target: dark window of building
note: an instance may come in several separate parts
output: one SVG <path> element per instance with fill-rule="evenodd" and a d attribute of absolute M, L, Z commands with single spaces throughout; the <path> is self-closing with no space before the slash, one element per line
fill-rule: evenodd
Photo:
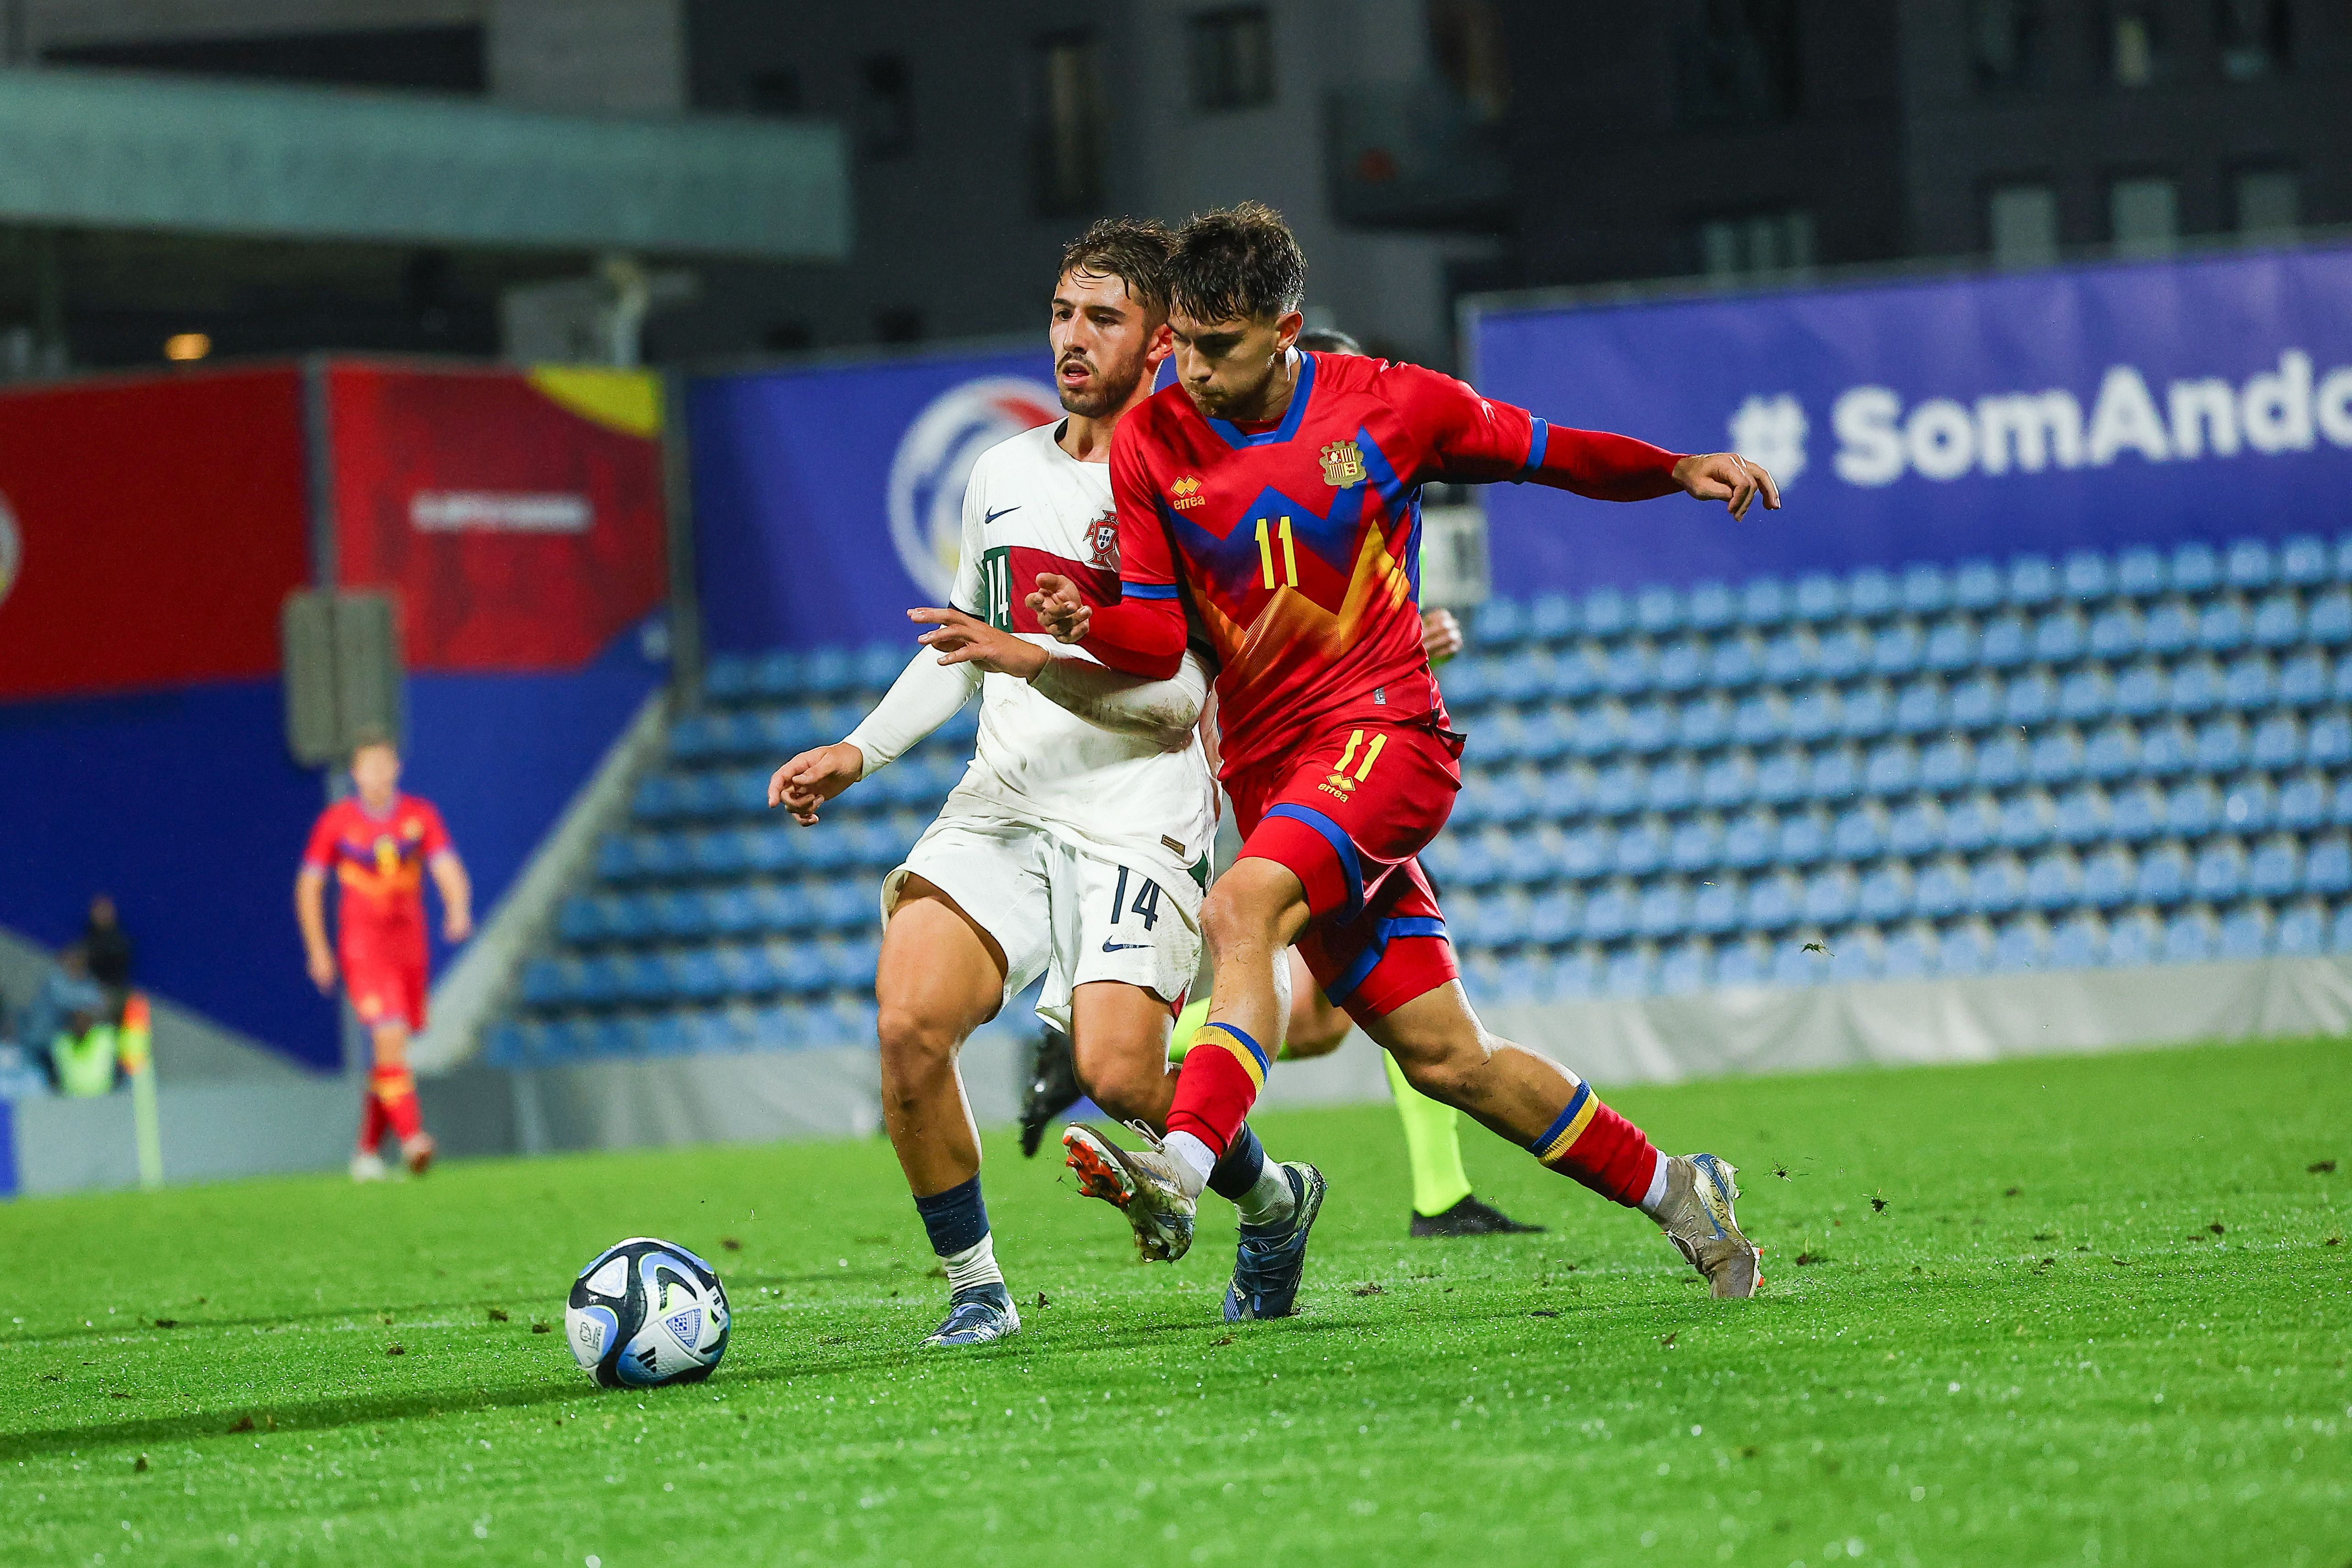
<path fill-rule="evenodd" d="M 2057 260 L 2060 244 L 2057 197 L 2051 184 L 2037 183 L 2017 183 L 1996 185 L 1987 193 L 1987 247 L 1996 264 L 2004 267 L 2048 265 Z"/>
<path fill-rule="evenodd" d="M 2221 73 L 2231 80 L 2254 80 L 2280 74 L 2287 68 L 2290 51 L 2289 9 L 2284 0 L 2217 0 L 2215 31 Z"/>
<path fill-rule="evenodd" d="M 1192 78 L 1195 107 L 1204 110 L 1218 111 L 1252 108 L 1272 102 L 1276 95 L 1271 16 L 1265 7 L 1252 5 L 1213 10 L 1193 16 L 1190 23 Z"/>
<path fill-rule="evenodd" d="M 747 77 L 745 86 L 745 108 L 754 114 L 786 118 L 799 116 L 803 110 L 801 77 L 797 70 L 788 66 L 757 71 Z"/>
<path fill-rule="evenodd" d="M 2144 175 L 2116 179 L 2109 186 L 2110 235 L 2117 251 L 2125 256 L 2144 256 L 2168 255 L 2175 249 L 2179 234 L 2179 187 L 2176 180 L 2166 176 Z"/>
<path fill-rule="evenodd" d="M 61 46 L 44 50 L 43 58 L 51 63 L 104 67 L 197 76 L 480 94 L 488 88 L 483 27 L 476 25 L 464 25 Z"/>
<path fill-rule="evenodd" d="M 924 317 L 919 308 L 901 307 L 878 310 L 874 317 L 874 335 L 877 341 L 887 344 L 905 344 L 921 341 L 925 335 Z"/>
<path fill-rule="evenodd" d="M 887 158 L 904 155 L 912 150 L 915 135 L 913 91 L 910 68 L 906 56 L 894 54 L 867 57 L 859 62 L 856 126 L 860 146 L 868 157 Z"/>
<path fill-rule="evenodd" d="M 1508 106 L 1510 91 L 1501 22 L 1495 0 L 1428 0 L 1428 18 L 1432 57 L 1441 76 L 1459 92 L 1478 120 L 1490 123 L 1500 119 Z"/>
<path fill-rule="evenodd" d="M 2170 60 L 2159 6 L 2152 0 L 2120 0 L 2108 7 L 2104 20 L 2109 79 L 2116 86 L 2133 89 L 2152 85 L 2168 74 Z"/>
<path fill-rule="evenodd" d="M 2042 10 L 2039 0 L 1974 0 L 1969 13 L 1969 44 L 1973 78 L 1979 91 L 2014 91 L 2040 85 L 2042 71 Z"/>
<path fill-rule="evenodd" d="M 2295 238 L 2301 223 L 2300 180 L 2296 172 L 2289 168 L 2243 169 L 2233 175 L 2231 183 L 2234 225 L 2241 235 L 2254 242 Z"/>
<path fill-rule="evenodd" d="M 1709 278 L 1730 279 L 1750 275 L 1805 269 L 1815 263 L 1813 214 L 1801 209 L 1730 216 L 1702 222 L 1697 232 L 1700 268 Z"/>
<path fill-rule="evenodd" d="M 1034 112 L 1035 208 L 1041 216 L 1085 215 L 1098 211 L 1103 204 L 1105 152 L 1108 141 L 1108 113 L 1096 44 L 1089 34 L 1073 33 L 1050 36 L 1038 41 L 1035 67 L 1036 100 Z"/>
<path fill-rule="evenodd" d="M 1704 0 L 1702 21 L 1680 32 L 1678 55 L 1682 66 L 1678 91 L 1680 115 L 1685 122 L 1701 123 L 1784 119 L 1796 111 L 1799 102 L 1799 65 L 1794 0 Z"/>

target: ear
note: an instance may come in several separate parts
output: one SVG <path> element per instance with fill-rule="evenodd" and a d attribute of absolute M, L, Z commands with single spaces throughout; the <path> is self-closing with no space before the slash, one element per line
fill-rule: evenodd
<path fill-rule="evenodd" d="M 1286 354 L 1292 349 L 1304 328 L 1304 317 L 1302 311 L 1293 310 L 1285 313 L 1276 319 L 1276 346 L 1279 352 Z"/>
<path fill-rule="evenodd" d="M 1164 318 L 1149 332 L 1144 356 L 1144 363 L 1148 371 L 1155 372 L 1172 352 L 1173 345 L 1172 330 Z"/>

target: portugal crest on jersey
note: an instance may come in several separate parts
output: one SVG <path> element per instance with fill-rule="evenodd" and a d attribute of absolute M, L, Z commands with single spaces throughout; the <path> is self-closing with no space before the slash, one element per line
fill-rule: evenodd
<path fill-rule="evenodd" d="M 1088 526 L 1087 537 L 1090 549 L 1089 564 L 1095 568 L 1116 575 L 1119 570 L 1118 526 L 1115 511 L 1097 518 Z"/>
<path fill-rule="evenodd" d="M 1329 444 L 1321 448 L 1320 456 L 1326 483 L 1335 487 L 1344 488 L 1365 481 L 1367 475 L 1359 444 L 1352 439 Z"/>

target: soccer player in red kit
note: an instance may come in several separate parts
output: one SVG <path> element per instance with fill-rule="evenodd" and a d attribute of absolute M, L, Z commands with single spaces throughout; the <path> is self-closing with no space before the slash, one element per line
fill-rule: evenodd
<path fill-rule="evenodd" d="M 350 768 L 355 792 L 326 808 L 313 828 L 296 883 L 296 904 L 311 977 L 322 992 L 331 993 L 340 976 L 354 1010 L 370 1031 L 373 1062 L 351 1173 L 355 1180 L 381 1180 L 385 1171 L 378 1148 L 387 1128 L 398 1135 L 403 1157 L 413 1173 L 423 1174 L 434 1155 L 435 1142 L 424 1129 L 407 1051 L 410 1037 L 425 1027 L 428 956 L 422 881 L 429 870 L 443 902 L 445 939 L 463 942 L 472 931 L 470 883 L 435 806 L 397 790 L 402 759 L 388 737 L 369 734 L 354 747 Z M 323 892 L 331 873 L 339 885 L 337 946 L 328 946 Z"/>
<path fill-rule="evenodd" d="M 1034 596 L 1042 625 L 1127 673 L 1165 679 L 1196 632 L 1217 653 L 1223 776 L 1244 838 L 1238 860 L 1212 887 L 1202 917 L 1214 967 L 1213 1010 L 1188 1047 L 1160 1148 L 1127 1156 L 1153 1201 L 1185 1210 L 1262 1087 L 1287 1012 L 1285 949 L 1296 940 L 1321 988 L 1392 1055 L 1413 1087 L 1464 1112 L 1606 1197 L 1650 1214 L 1722 1298 L 1753 1294 L 1759 1257 L 1736 1225 L 1734 1167 L 1711 1155 L 1667 1157 L 1563 1066 L 1486 1031 L 1464 995 L 1441 911 L 1415 857 L 1444 825 L 1460 785 L 1460 750 L 1423 645 L 1418 594 L 1420 486 L 1426 482 L 1532 481 L 1604 500 L 1633 501 L 1680 493 L 1726 502 L 1736 519 L 1757 499 L 1780 505 L 1770 476 L 1730 454 L 1680 455 L 1624 436 L 1562 428 L 1418 366 L 1297 350 L 1306 262 L 1277 214 L 1250 204 L 1194 217 L 1181 232 L 1171 270 L 1176 382 L 1123 421 L 1112 454 L 1123 600 L 1092 608 L 1056 579 Z"/>

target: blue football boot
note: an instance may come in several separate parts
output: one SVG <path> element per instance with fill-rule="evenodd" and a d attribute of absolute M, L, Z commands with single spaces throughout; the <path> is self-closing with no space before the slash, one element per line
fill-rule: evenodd
<path fill-rule="evenodd" d="M 920 1343 L 925 1346 L 958 1346 L 984 1344 L 1006 1338 L 1020 1332 L 1021 1320 L 1008 1289 L 1002 1281 L 968 1287 L 951 1295 L 949 1313 L 936 1330 Z"/>
<path fill-rule="evenodd" d="M 1223 1312 L 1226 1322 L 1286 1317 L 1294 1313 L 1310 1232 L 1327 1191 L 1325 1180 L 1313 1166 L 1287 1161 L 1279 1166 L 1290 1182 L 1295 1207 L 1287 1221 L 1269 1226 L 1240 1225 L 1234 1270 L 1224 1298 Z"/>

